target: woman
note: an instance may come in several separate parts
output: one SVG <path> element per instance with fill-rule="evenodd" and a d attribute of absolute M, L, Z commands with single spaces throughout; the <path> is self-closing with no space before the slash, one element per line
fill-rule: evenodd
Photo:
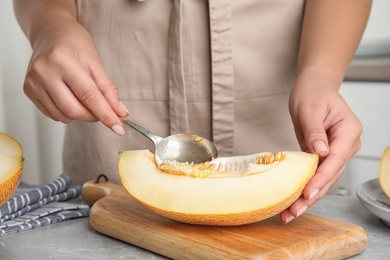
<path fill-rule="evenodd" d="M 64 146 L 64 166 L 76 183 L 92 179 L 102 172 L 110 176 L 110 180 L 118 182 L 117 165 L 119 150 L 146 148 L 152 149 L 150 141 L 131 130 L 125 131 L 119 117 L 126 116 L 160 136 L 181 132 L 192 132 L 214 141 L 221 156 L 248 154 L 261 151 L 302 150 L 320 154 L 321 162 L 316 174 L 307 185 L 302 196 L 288 209 L 280 213 L 281 220 L 286 223 L 298 216 L 324 195 L 340 176 L 351 156 L 359 150 L 362 126 L 338 92 L 344 74 L 361 38 L 369 15 L 371 0 L 288 1 L 168 0 L 160 1 L 150 0 L 143 2 L 132 0 L 101 1 L 95 0 L 41 0 L 31 1 L 15 0 L 15 13 L 22 28 L 32 45 L 33 53 L 24 84 L 25 93 L 45 116 L 67 124 Z"/>

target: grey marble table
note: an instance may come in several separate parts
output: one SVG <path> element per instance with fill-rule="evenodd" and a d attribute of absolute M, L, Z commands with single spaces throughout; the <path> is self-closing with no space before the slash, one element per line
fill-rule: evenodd
<path fill-rule="evenodd" d="M 10 235 L 0 238 L 0 259 L 9 260 L 30 259 L 28 260 L 43 259 L 119 259 L 165 259 L 164 257 L 140 248 L 101 234 L 94 231 L 89 222 L 88 218 L 83 218 L 64 222 L 47 226 Z M 368 235 L 368 247 L 364 252 L 350 259 L 390 259 L 390 228 L 386 226 L 377 218 L 365 209 L 360 203 L 356 196 L 352 195 L 347 196 L 327 195 L 307 211 L 309 213 L 359 225 L 365 229 Z"/>

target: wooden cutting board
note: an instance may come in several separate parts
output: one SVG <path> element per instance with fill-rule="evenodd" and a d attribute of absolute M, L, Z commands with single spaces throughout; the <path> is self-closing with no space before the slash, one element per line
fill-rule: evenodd
<path fill-rule="evenodd" d="M 165 256 L 176 259 L 301 259 L 343 259 L 360 253 L 367 247 L 367 234 L 361 227 L 351 224 L 312 215 L 306 213 L 288 224 L 280 223 L 278 216 L 253 224 L 231 227 L 220 227 L 193 225 L 180 223 L 158 215 L 145 207 L 133 198 L 122 186 L 106 182 L 96 183 L 92 181 L 87 183 L 83 186 L 82 195 L 84 200 L 92 206 L 90 214 L 90 223 L 96 231 Z"/>

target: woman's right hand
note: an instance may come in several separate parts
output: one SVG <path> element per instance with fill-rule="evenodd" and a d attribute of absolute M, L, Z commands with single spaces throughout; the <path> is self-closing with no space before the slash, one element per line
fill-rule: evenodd
<path fill-rule="evenodd" d="M 33 53 L 27 71 L 24 87 L 24 92 L 42 113 L 54 120 L 69 124 L 72 120 L 89 121 L 100 121 L 120 136 L 124 134 L 123 126 L 118 116 L 123 117 L 129 113 L 120 101 L 117 88 L 104 69 L 91 37 L 87 31 L 74 19 L 68 19 L 67 21 L 55 22 L 51 25 L 47 25 L 43 30 L 39 32 L 32 43 Z"/>

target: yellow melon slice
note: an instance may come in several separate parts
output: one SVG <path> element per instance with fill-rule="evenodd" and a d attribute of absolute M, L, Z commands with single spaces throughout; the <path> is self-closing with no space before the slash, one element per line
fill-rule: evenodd
<path fill-rule="evenodd" d="M 129 193 L 139 201 L 154 211 L 164 216 L 181 222 L 194 224 L 228 226 L 239 225 L 257 222 L 275 215 L 290 206 L 301 194 L 306 184 L 315 173 L 318 162 L 318 155 L 301 152 L 286 151 L 275 154 L 267 153 L 261 153 L 245 156 L 218 158 L 204 164 L 185 164 L 173 162 L 167 162 L 158 167 L 155 163 L 153 154 L 148 150 L 121 151 L 118 167 L 122 183 Z"/>
<path fill-rule="evenodd" d="M 379 168 L 379 178 L 378 176 L 380 186 L 386 195 L 390 198 L 390 147 L 386 147 L 381 158 Z"/>
<path fill-rule="evenodd" d="M 0 132 L 0 207 L 5 204 L 12 195 L 16 189 L 20 181 L 22 173 L 24 159 L 23 156 L 23 151 L 21 146 L 19 142 L 10 136 L 4 133 Z"/>

